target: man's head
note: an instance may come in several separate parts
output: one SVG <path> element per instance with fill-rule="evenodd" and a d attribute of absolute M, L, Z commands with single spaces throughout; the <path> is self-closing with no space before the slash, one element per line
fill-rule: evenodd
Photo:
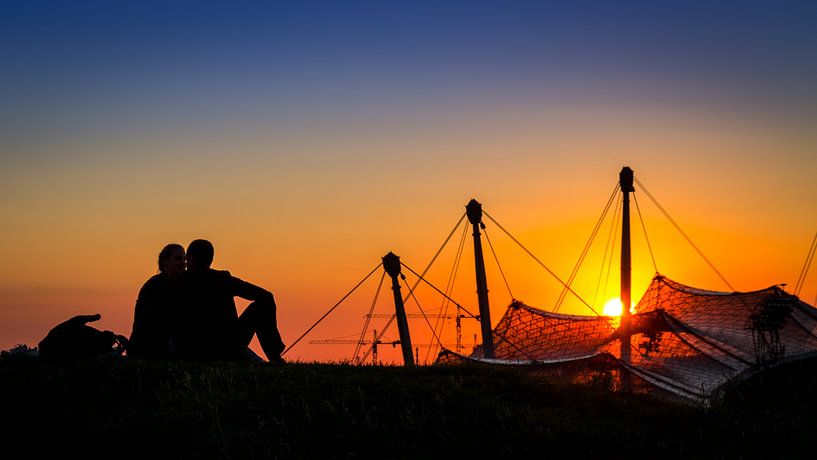
<path fill-rule="evenodd" d="M 187 249 L 187 264 L 188 270 L 192 270 L 205 269 L 209 268 L 213 260 L 214 254 L 214 247 L 208 240 L 198 239 L 190 243 Z"/>

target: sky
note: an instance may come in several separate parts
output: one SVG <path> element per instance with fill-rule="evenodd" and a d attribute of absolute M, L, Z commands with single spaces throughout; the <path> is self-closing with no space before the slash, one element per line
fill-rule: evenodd
<path fill-rule="evenodd" d="M 785 282 L 793 290 L 817 227 L 817 4 L 808 1 L 404 2 L 8 1 L 0 7 L 0 350 L 22 343 L 34 347 L 51 327 L 75 314 L 102 313 L 98 327 L 129 335 L 137 290 L 156 270 L 156 255 L 166 243 L 208 238 L 216 247 L 214 266 L 274 292 L 283 339 L 290 344 L 392 251 L 418 273 L 428 264 L 472 198 L 561 279 L 568 278 L 624 166 L 628 166 L 736 290 L 747 291 Z M 653 265 L 637 212 L 633 212 L 633 297 L 639 299 L 656 270 L 680 282 L 708 289 L 728 289 L 639 189 L 636 194 L 655 261 Z M 543 309 L 553 309 L 562 286 L 488 219 L 485 227 L 511 289 L 507 288 L 484 239 L 493 324 L 513 297 Z M 377 289 L 379 271 L 286 356 L 294 360 L 348 360 L 354 346 L 308 344 L 309 340 L 358 336 Z M 572 286 L 597 307 L 616 295 L 618 260 L 607 275 L 604 255 L 614 222 L 608 217 Z M 462 305 L 476 311 L 472 242 L 466 241 L 451 295 Z M 461 226 L 428 273 L 429 281 L 444 289 L 454 268 Z M 429 288 L 416 295 L 423 310 L 441 311 L 443 300 Z M 411 320 L 414 343 L 430 343 L 432 334 L 422 318 Z M 817 273 L 811 273 L 800 294 L 809 304 L 817 301 Z M 559 312 L 593 314 L 575 298 L 569 297 Z M 386 287 L 375 304 L 378 314 L 394 311 Z M 463 343 L 473 346 L 476 324 L 463 322 Z M 400 359 L 391 347 L 380 347 L 383 361 Z M 442 341 L 455 340 L 449 323 Z"/>

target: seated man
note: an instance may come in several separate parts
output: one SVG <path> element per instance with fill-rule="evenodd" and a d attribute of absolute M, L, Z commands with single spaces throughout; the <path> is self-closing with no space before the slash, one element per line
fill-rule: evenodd
<path fill-rule="evenodd" d="M 167 296 L 168 307 L 171 312 L 171 347 L 173 356 L 180 359 L 205 361 L 218 360 L 246 360 L 249 353 L 247 348 L 253 335 L 257 335 L 262 348 L 270 362 L 282 363 L 280 355 L 284 348 L 277 326 L 275 301 L 272 294 L 267 290 L 232 276 L 228 271 L 210 269 L 214 254 L 214 249 L 211 243 L 205 240 L 193 240 L 187 249 L 187 271 L 172 279 Z M 239 317 L 234 300 L 235 296 L 253 301 Z"/>

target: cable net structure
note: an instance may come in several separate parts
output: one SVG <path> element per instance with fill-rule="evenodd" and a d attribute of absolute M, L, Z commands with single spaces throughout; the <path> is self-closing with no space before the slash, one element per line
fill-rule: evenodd
<path fill-rule="evenodd" d="M 621 330 L 619 317 L 566 315 L 540 310 L 514 300 L 493 331 L 494 359 L 485 359 L 479 346 L 469 357 L 443 349 L 437 360 L 440 365 L 475 361 L 509 365 L 522 365 L 577 382 L 586 382 L 606 375 L 617 385 L 626 374 L 630 390 L 661 393 L 699 401 L 708 401 L 730 382 L 742 379 L 777 363 L 805 358 L 817 354 L 817 310 L 777 286 L 750 292 L 722 292 L 697 289 L 657 275 L 635 308 L 628 331 Z M 622 338 L 630 336 L 630 354 L 622 359 Z"/>

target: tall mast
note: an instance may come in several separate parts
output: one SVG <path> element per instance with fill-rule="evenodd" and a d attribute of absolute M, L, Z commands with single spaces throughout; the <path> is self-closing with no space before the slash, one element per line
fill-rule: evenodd
<path fill-rule="evenodd" d="M 473 198 L 466 206 L 466 213 L 469 220 L 473 227 L 474 251 L 477 290 L 479 306 L 484 358 L 492 359 L 494 356 L 494 351 L 491 322 L 485 266 L 481 243 L 481 239 L 480 226 L 485 226 L 482 222 L 482 205 Z"/>
<path fill-rule="evenodd" d="M 630 198 L 629 193 L 634 192 L 633 181 L 633 170 L 625 165 L 620 173 L 620 186 L 623 197 L 622 220 L 621 271 L 620 279 L 621 283 L 620 299 L 622 303 L 621 328 L 623 333 L 621 340 L 621 358 L 624 362 L 629 363 L 631 356 L 631 340 L 630 331 L 631 315 L 630 311 L 631 301 L 631 252 L 630 229 Z M 622 379 L 622 387 L 626 381 Z"/>
<path fill-rule="evenodd" d="M 414 366 L 414 358 L 407 318 L 402 297 L 400 284 L 398 279 L 401 275 L 401 270 L 400 257 L 390 252 L 382 258 L 383 266 L 387 274 L 391 277 L 396 316 L 401 347 L 405 366 L 410 367 Z"/>

